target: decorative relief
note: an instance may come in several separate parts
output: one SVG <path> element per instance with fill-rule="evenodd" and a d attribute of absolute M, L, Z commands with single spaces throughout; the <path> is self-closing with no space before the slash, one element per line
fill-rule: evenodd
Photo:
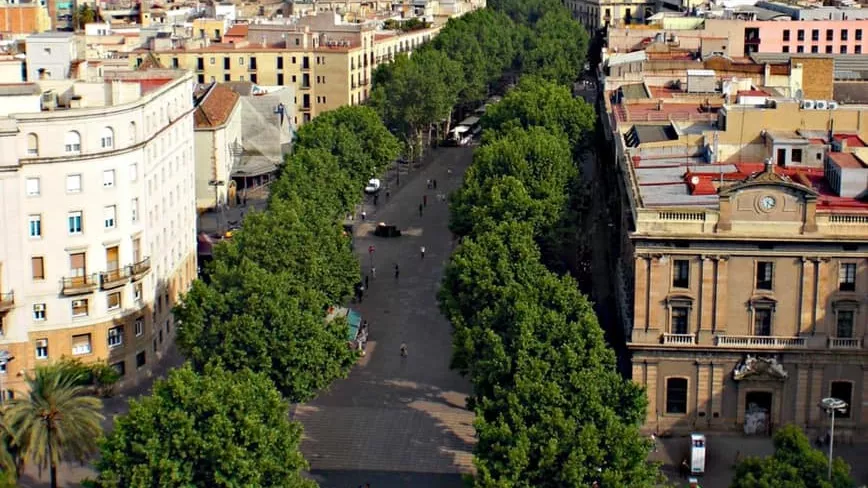
<path fill-rule="evenodd" d="M 775 358 L 769 357 L 761 357 L 748 354 L 733 370 L 733 379 L 737 381 L 748 380 L 771 380 L 782 381 L 787 379 L 788 374 Z"/>

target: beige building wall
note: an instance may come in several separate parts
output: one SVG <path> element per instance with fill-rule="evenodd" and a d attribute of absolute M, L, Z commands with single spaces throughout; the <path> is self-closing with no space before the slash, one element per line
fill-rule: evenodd
<path fill-rule="evenodd" d="M 236 103 L 231 113 L 223 124 L 217 127 L 197 127 L 194 134 L 195 156 L 195 171 L 196 207 L 201 210 L 215 207 L 215 203 L 228 204 L 228 193 L 231 180 L 231 175 L 237 163 L 235 156 L 239 156 L 242 142 L 241 105 L 240 98 Z M 224 185 L 215 187 L 208 184 L 211 180 L 223 181 Z"/>

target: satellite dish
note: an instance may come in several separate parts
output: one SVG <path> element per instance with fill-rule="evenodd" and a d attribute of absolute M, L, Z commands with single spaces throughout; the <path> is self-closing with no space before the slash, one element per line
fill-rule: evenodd
<path fill-rule="evenodd" d="M 700 182 L 700 178 L 699 177 L 694 175 L 694 176 L 691 177 L 690 181 L 692 185 L 696 185 Z"/>

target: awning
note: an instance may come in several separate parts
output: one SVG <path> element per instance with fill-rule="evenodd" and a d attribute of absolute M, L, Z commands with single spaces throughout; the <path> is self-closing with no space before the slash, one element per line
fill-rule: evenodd
<path fill-rule="evenodd" d="M 353 341 L 356 339 L 361 323 L 361 314 L 353 309 L 349 309 L 347 316 L 348 328 L 348 340 Z"/>

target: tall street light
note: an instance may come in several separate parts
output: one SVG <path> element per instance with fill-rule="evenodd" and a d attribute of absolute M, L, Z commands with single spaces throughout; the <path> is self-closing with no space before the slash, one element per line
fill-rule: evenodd
<path fill-rule="evenodd" d="M 840 399 L 831 397 L 823 398 L 819 403 L 819 405 L 826 413 L 831 415 L 830 434 L 828 461 L 828 478 L 831 482 L 832 476 L 833 450 L 834 440 L 835 412 L 845 413 L 848 405 L 847 403 Z"/>

